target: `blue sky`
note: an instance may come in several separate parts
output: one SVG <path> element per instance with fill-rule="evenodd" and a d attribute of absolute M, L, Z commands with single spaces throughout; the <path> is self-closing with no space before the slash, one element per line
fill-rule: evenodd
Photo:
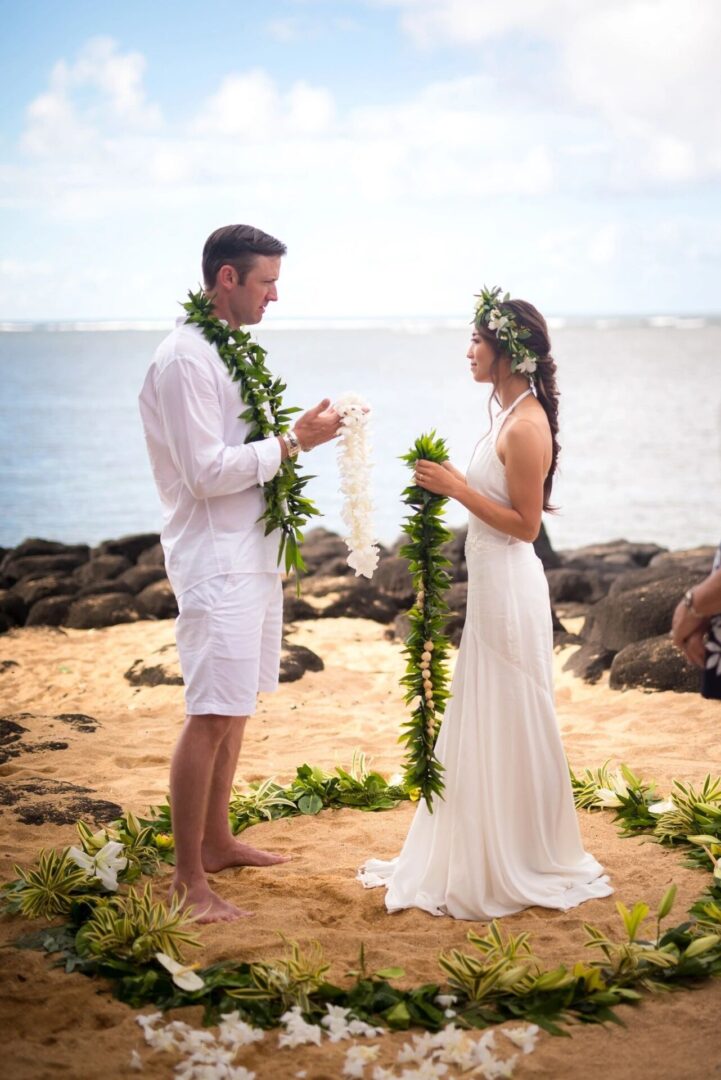
<path fill-rule="evenodd" d="M 247 220 L 281 237 L 289 245 L 275 317 L 465 316 L 481 283 L 499 284 L 553 314 L 718 312 L 721 271 L 721 77 L 715 49 L 721 37 L 721 6 L 712 0 L 596 0 L 510 0 L 503 6 L 483 0 L 218 1 L 207 8 L 187 3 L 0 2 L 3 30 L 0 46 L 0 320 L 167 318 L 188 287 L 197 284 L 203 239 L 218 224 Z"/>

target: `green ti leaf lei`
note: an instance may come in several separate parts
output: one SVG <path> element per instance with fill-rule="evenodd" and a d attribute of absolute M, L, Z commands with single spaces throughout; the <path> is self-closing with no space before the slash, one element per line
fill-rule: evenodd
<path fill-rule="evenodd" d="M 406 744 L 405 783 L 411 790 L 418 789 L 431 812 L 433 795 L 441 796 L 444 788 L 442 777 L 443 769 L 434 752 L 442 715 L 449 695 L 446 659 L 448 654 L 449 643 L 443 632 L 448 610 L 443 595 L 450 585 L 450 578 L 445 568 L 450 562 L 441 553 L 442 545 L 453 537 L 441 520 L 447 498 L 430 492 L 413 483 L 404 490 L 402 499 L 414 512 L 406 518 L 403 530 L 408 539 L 399 552 L 407 559 L 417 593 L 417 601 L 409 613 L 411 627 L 406 643 L 407 670 L 401 681 L 406 688 L 405 703 L 414 705 L 411 717 L 404 725 L 400 741 Z M 449 458 L 446 445 L 434 432 L 418 437 L 413 447 L 402 459 L 413 469 L 419 458 L 441 463 Z"/>
<path fill-rule="evenodd" d="M 283 434 L 290 428 L 292 414 L 300 412 L 300 408 L 283 406 L 282 395 L 287 387 L 280 378 L 273 378 L 265 363 L 267 352 L 242 328 L 234 329 L 215 315 L 212 298 L 199 291 L 195 293 L 189 290 L 188 301 L 182 305 L 187 314 L 186 322 L 198 326 L 206 340 L 215 346 L 232 379 L 240 384 L 240 398 L 246 409 L 238 415 L 251 426 L 245 442 L 252 442 Z M 264 523 L 266 536 L 277 529 L 280 533 L 278 563 L 284 558 L 286 572 L 295 571 L 298 592 L 299 578 L 305 567 L 300 551 L 302 532 L 309 518 L 320 513 L 313 503 L 302 492 L 312 476 L 300 476 L 297 461 L 289 457 L 282 461 L 277 474 L 263 486 L 267 508 L 260 519 Z"/>

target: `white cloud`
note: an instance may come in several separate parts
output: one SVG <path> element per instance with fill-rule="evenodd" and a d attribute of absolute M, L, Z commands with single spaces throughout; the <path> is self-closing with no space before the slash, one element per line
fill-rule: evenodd
<path fill-rule="evenodd" d="M 280 137 L 299 134 L 322 134 L 331 127 L 335 110 L 332 95 L 324 88 L 314 87 L 303 81 L 296 82 L 286 93 L 282 92 L 269 74 L 260 68 L 246 72 L 233 74 L 224 78 L 217 92 L 207 99 L 202 106 L 192 126 L 196 133 L 242 137 L 261 142 L 272 142 Z"/>
<path fill-rule="evenodd" d="M 480 68 L 489 44 L 498 41 L 513 55 L 514 41 L 540 40 L 555 51 L 559 83 L 565 91 L 568 113 L 589 110 L 607 124 L 614 142 L 615 159 L 607 177 L 618 188 L 705 180 L 721 173 L 721 113 L 717 106 L 721 90 L 717 48 L 721 35 L 721 6 L 714 0 L 603 0 L 587 4 L 572 0 L 517 0 L 502 7 L 493 0 L 370 0 L 377 5 L 399 8 L 404 31 L 423 48 L 450 42 L 464 47 L 470 57 L 476 49 Z M 542 97 L 547 90 L 541 82 L 537 93 Z"/>
<path fill-rule="evenodd" d="M 92 38 L 82 48 L 73 64 L 61 60 L 52 69 L 47 90 L 32 101 L 27 108 L 27 126 L 21 144 L 28 153 L 38 157 L 56 156 L 63 153 L 77 157 L 97 148 L 105 132 L 114 130 L 153 131 L 162 123 L 160 109 L 146 100 L 142 84 L 145 61 L 140 53 L 119 53 L 115 42 L 108 38 Z"/>

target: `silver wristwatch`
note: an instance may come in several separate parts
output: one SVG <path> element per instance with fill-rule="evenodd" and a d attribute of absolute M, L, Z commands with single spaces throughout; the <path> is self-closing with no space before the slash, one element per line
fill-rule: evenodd
<path fill-rule="evenodd" d="M 293 429 L 289 429 L 282 437 L 287 449 L 288 455 L 291 458 L 295 458 L 302 448 L 299 440 Z"/>

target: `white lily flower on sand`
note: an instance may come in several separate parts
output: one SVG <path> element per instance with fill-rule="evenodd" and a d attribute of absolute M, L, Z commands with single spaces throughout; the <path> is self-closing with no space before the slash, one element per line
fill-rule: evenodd
<path fill-rule="evenodd" d="M 675 809 L 675 805 L 672 799 L 668 799 L 659 801 L 648 806 L 649 813 L 659 816 L 672 811 Z"/>
<path fill-rule="evenodd" d="M 539 1027 L 533 1023 L 525 1026 L 514 1028 L 505 1028 L 501 1029 L 504 1035 L 525 1054 L 531 1053 L 535 1049 L 535 1045 L 539 1034 Z"/>
<path fill-rule="evenodd" d="M 223 1015 L 219 1025 L 218 1040 L 222 1043 L 237 1049 L 242 1046 L 264 1040 L 264 1030 L 251 1026 L 241 1019 L 238 1010 Z"/>
<path fill-rule="evenodd" d="M 117 874 L 126 868 L 128 861 L 126 856 L 120 854 L 124 849 L 123 844 L 118 841 L 109 841 L 94 855 L 90 855 L 76 847 L 70 847 L 69 856 L 75 864 L 87 872 L 89 877 L 97 877 L 108 891 L 116 891 L 118 887 Z"/>
<path fill-rule="evenodd" d="M 203 989 L 205 985 L 204 981 L 196 972 L 192 966 L 183 965 L 164 953 L 159 952 L 155 954 L 155 959 L 171 974 L 173 982 L 181 989 L 191 992 Z"/>
<path fill-rule="evenodd" d="M 364 1074 L 364 1070 L 366 1065 L 375 1061 L 380 1053 L 380 1045 L 370 1046 L 357 1045 L 351 1047 L 347 1052 L 343 1066 L 343 1076 L 357 1080 L 362 1080 Z"/>
<path fill-rule="evenodd" d="M 614 808 L 623 805 L 616 791 L 610 788 L 599 788 L 596 792 L 596 801 L 600 806 L 608 808 Z"/>
<path fill-rule="evenodd" d="M 299 1006 L 295 1006 L 280 1017 L 286 1031 L 279 1035 L 278 1043 L 279 1049 L 286 1046 L 291 1048 L 309 1043 L 320 1045 L 322 1037 L 322 1029 L 317 1025 L 306 1022 L 303 1017 Z"/>

